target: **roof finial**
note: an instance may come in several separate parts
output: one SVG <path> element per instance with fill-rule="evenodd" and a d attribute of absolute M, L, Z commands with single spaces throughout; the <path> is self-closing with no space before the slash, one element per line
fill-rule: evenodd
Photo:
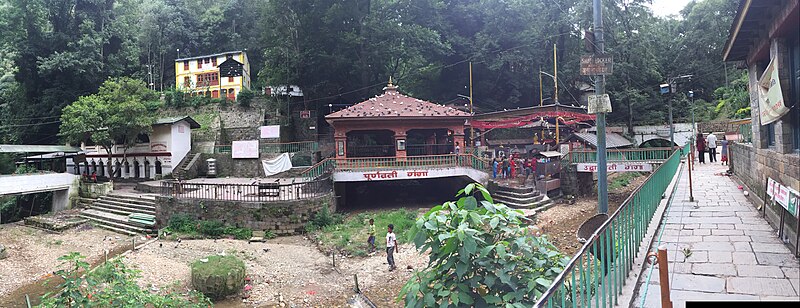
<path fill-rule="evenodd" d="M 397 86 L 393 85 L 393 83 L 392 76 L 389 76 L 389 80 L 387 86 L 382 89 L 386 92 L 384 93 L 393 93 L 391 94 L 397 93 Z"/>

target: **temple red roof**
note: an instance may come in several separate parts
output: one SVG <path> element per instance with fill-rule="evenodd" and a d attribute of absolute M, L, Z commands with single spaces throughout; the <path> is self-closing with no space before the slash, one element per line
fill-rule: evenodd
<path fill-rule="evenodd" d="M 454 108 L 441 105 L 407 96 L 402 94 L 397 91 L 397 87 L 390 83 L 384 89 L 384 93 L 347 108 L 330 114 L 324 118 L 329 119 L 353 118 L 370 117 L 412 117 L 416 118 L 423 117 L 470 117 L 469 113 Z"/>

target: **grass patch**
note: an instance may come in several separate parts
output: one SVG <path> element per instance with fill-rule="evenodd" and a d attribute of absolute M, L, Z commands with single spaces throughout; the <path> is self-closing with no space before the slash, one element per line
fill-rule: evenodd
<path fill-rule="evenodd" d="M 635 179 L 643 175 L 639 172 L 624 172 L 609 181 L 608 190 L 612 191 L 621 189 L 628 186 Z"/>
<path fill-rule="evenodd" d="M 218 238 L 224 235 L 230 236 L 236 239 L 243 240 L 247 240 L 251 238 L 253 234 L 252 230 L 245 228 L 240 228 L 232 226 L 227 226 L 219 221 L 213 220 L 209 221 L 203 220 L 196 220 L 189 215 L 181 214 L 176 214 L 171 217 L 166 232 L 172 233 L 168 238 L 173 240 L 182 239 Z"/>
<path fill-rule="evenodd" d="M 376 232 L 376 238 L 375 243 L 379 251 L 385 248 L 385 240 L 388 224 L 394 224 L 398 242 L 401 243 L 410 243 L 413 239 L 414 235 L 410 231 L 416 222 L 417 216 L 417 212 L 413 210 L 399 209 L 400 210 L 383 211 L 357 214 L 346 219 L 340 223 L 328 225 L 314 232 L 314 234 L 320 244 L 320 248 L 324 251 L 336 250 L 352 256 L 366 256 L 368 252 L 368 226 L 370 217 L 375 220 Z"/>

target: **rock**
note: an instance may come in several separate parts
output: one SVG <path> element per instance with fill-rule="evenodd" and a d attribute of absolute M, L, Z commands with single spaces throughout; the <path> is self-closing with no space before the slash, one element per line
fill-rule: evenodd
<path fill-rule="evenodd" d="M 211 256 L 206 258 L 207 262 L 198 261 L 193 263 L 191 267 L 191 283 L 194 288 L 213 299 L 219 299 L 239 292 L 244 287 L 245 267 L 245 263 L 233 256 Z"/>
<path fill-rule="evenodd" d="M 6 247 L 1 244 L 0 245 L 0 260 L 4 259 L 8 257 L 8 253 L 6 249 Z"/>

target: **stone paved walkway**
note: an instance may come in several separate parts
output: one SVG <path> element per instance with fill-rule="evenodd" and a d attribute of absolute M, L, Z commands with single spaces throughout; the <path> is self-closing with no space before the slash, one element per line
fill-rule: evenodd
<path fill-rule="evenodd" d="M 716 162 L 712 164 L 697 165 L 693 173 L 694 198 L 696 202 L 689 203 L 689 191 L 688 174 L 685 166 L 672 204 L 665 212 L 666 219 L 662 227 L 661 243 L 668 248 L 671 296 L 675 307 L 684 307 L 687 300 L 721 301 L 732 300 L 785 300 L 800 301 L 800 262 L 778 238 L 777 234 L 745 196 L 730 177 L 718 175 L 728 169 Z M 639 279 L 639 294 L 634 302 L 634 307 L 660 307 L 660 296 L 658 266 L 654 267 L 646 293 L 644 284 L 650 270 L 649 265 Z"/>

